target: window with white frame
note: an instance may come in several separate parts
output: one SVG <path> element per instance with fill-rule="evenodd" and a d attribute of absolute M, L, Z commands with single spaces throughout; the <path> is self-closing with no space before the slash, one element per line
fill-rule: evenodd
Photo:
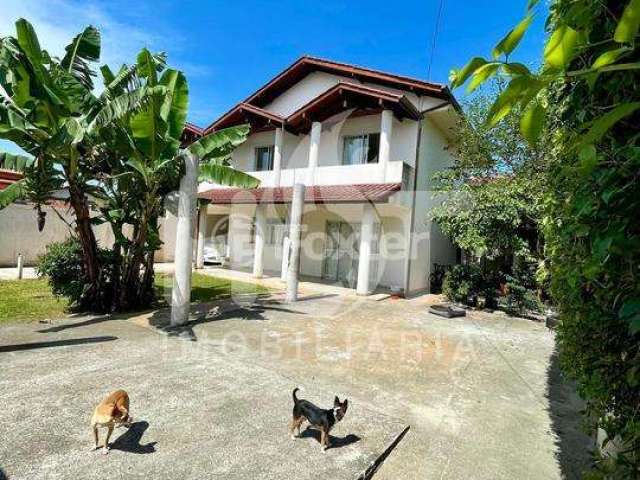
<path fill-rule="evenodd" d="M 345 136 L 343 142 L 343 148 L 342 165 L 351 165 L 373 163 L 378 163 L 378 158 L 380 137 L 379 133 L 366 134 L 350 136 Z"/>
<path fill-rule="evenodd" d="M 270 146 L 263 146 L 255 148 L 255 171 L 268 171 L 273 169 L 274 146 L 272 145 Z"/>

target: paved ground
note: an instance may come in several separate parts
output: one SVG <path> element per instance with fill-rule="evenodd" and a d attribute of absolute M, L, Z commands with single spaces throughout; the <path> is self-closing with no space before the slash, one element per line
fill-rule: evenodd
<path fill-rule="evenodd" d="M 0 465 L 10 478 L 103 478 L 106 467 L 113 478 L 356 478 L 409 423 L 411 429 L 377 472 L 375 479 L 529 479 L 577 478 L 587 462 L 588 439 L 579 432 L 579 402 L 558 374 L 553 335 L 538 323 L 501 316 L 475 313 L 465 319 L 447 320 L 429 315 L 423 301 L 374 301 L 327 293 L 310 294 L 294 305 L 283 305 L 278 295 L 252 303 L 246 296 L 216 307 L 200 306 L 194 310 L 194 323 L 177 331 L 165 331 L 166 311 L 124 320 L 80 319 L 68 325 L 24 325 L 0 329 L 0 403 L 9 407 L 0 410 Z M 289 441 L 286 432 L 292 385 L 302 385 L 302 396 L 327 405 L 335 394 L 349 397 L 351 405 L 345 420 L 334 429 L 338 447 L 322 455 L 310 431 L 303 440 Z M 88 451 L 90 435 L 86 426 L 92 405 L 108 390 L 123 386 L 131 392 L 135 428 L 121 434 L 110 456 Z M 19 347 L 36 341 L 54 344 Z M 78 344 L 59 346 L 71 338 Z"/>
<path fill-rule="evenodd" d="M 0 280 L 18 280 L 18 268 L 0 268 Z M 30 279 L 37 278 L 36 272 L 34 267 L 23 267 L 23 279 Z"/>

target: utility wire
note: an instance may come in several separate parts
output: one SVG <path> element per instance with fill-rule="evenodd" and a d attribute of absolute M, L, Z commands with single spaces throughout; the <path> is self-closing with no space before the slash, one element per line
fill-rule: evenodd
<path fill-rule="evenodd" d="M 427 80 L 431 79 L 430 78 L 432 65 L 435 53 L 440 24 L 443 10 L 444 6 L 444 0 L 439 0 L 439 4 L 433 33 L 430 58 L 428 65 L 427 76 Z"/>

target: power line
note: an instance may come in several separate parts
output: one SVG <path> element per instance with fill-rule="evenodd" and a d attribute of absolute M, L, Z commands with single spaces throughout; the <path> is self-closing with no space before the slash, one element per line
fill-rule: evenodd
<path fill-rule="evenodd" d="M 429 60 L 427 74 L 427 80 L 431 79 L 430 78 L 431 70 L 436 47 L 438 33 L 444 6 L 444 0 L 440 0 L 436 18 L 432 40 L 430 59 Z"/>

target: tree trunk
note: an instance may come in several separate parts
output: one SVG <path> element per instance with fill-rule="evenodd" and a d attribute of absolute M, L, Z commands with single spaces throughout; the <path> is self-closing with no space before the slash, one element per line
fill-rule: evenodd
<path fill-rule="evenodd" d="M 139 297 L 144 306 L 151 305 L 155 298 L 154 285 L 154 267 L 155 251 L 152 250 L 147 253 L 147 258 L 145 264 L 145 271 L 140 288 L 140 293 Z"/>
<path fill-rule="evenodd" d="M 89 206 L 85 194 L 74 182 L 69 182 L 70 203 L 75 213 L 76 221 L 76 230 L 83 254 L 83 261 L 85 269 L 86 281 L 89 287 L 85 289 L 81 303 L 82 309 L 95 310 L 100 310 L 104 307 L 100 298 L 100 266 L 97 243 L 94 233 L 91 226 Z"/>
<path fill-rule="evenodd" d="M 148 218 L 145 214 L 138 225 L 136 226 L 128 260 L 122 270 L 122 274 L 120 298 L 120 308 L 124 310 L 128 310 L 145 305 L 145 301 L 140 297 L 141 287 L 141 282 L 140 271 L 144 260 L 145 248 L 149 226 Z"/>
<path fill-rule="evenodd" d="M 118 225 L 112 225 L 112 229 L 114 233 L 115 241 L 112 249 L 114 258 L 113 259 L 112 284 L 111 309 L 112 313 L 121 309 L 120 304 L 121 274 L 122 268 L 122 249 L 118 241 L 119 236 L 122 236 L 122 227 L 119 223 Z"/>

